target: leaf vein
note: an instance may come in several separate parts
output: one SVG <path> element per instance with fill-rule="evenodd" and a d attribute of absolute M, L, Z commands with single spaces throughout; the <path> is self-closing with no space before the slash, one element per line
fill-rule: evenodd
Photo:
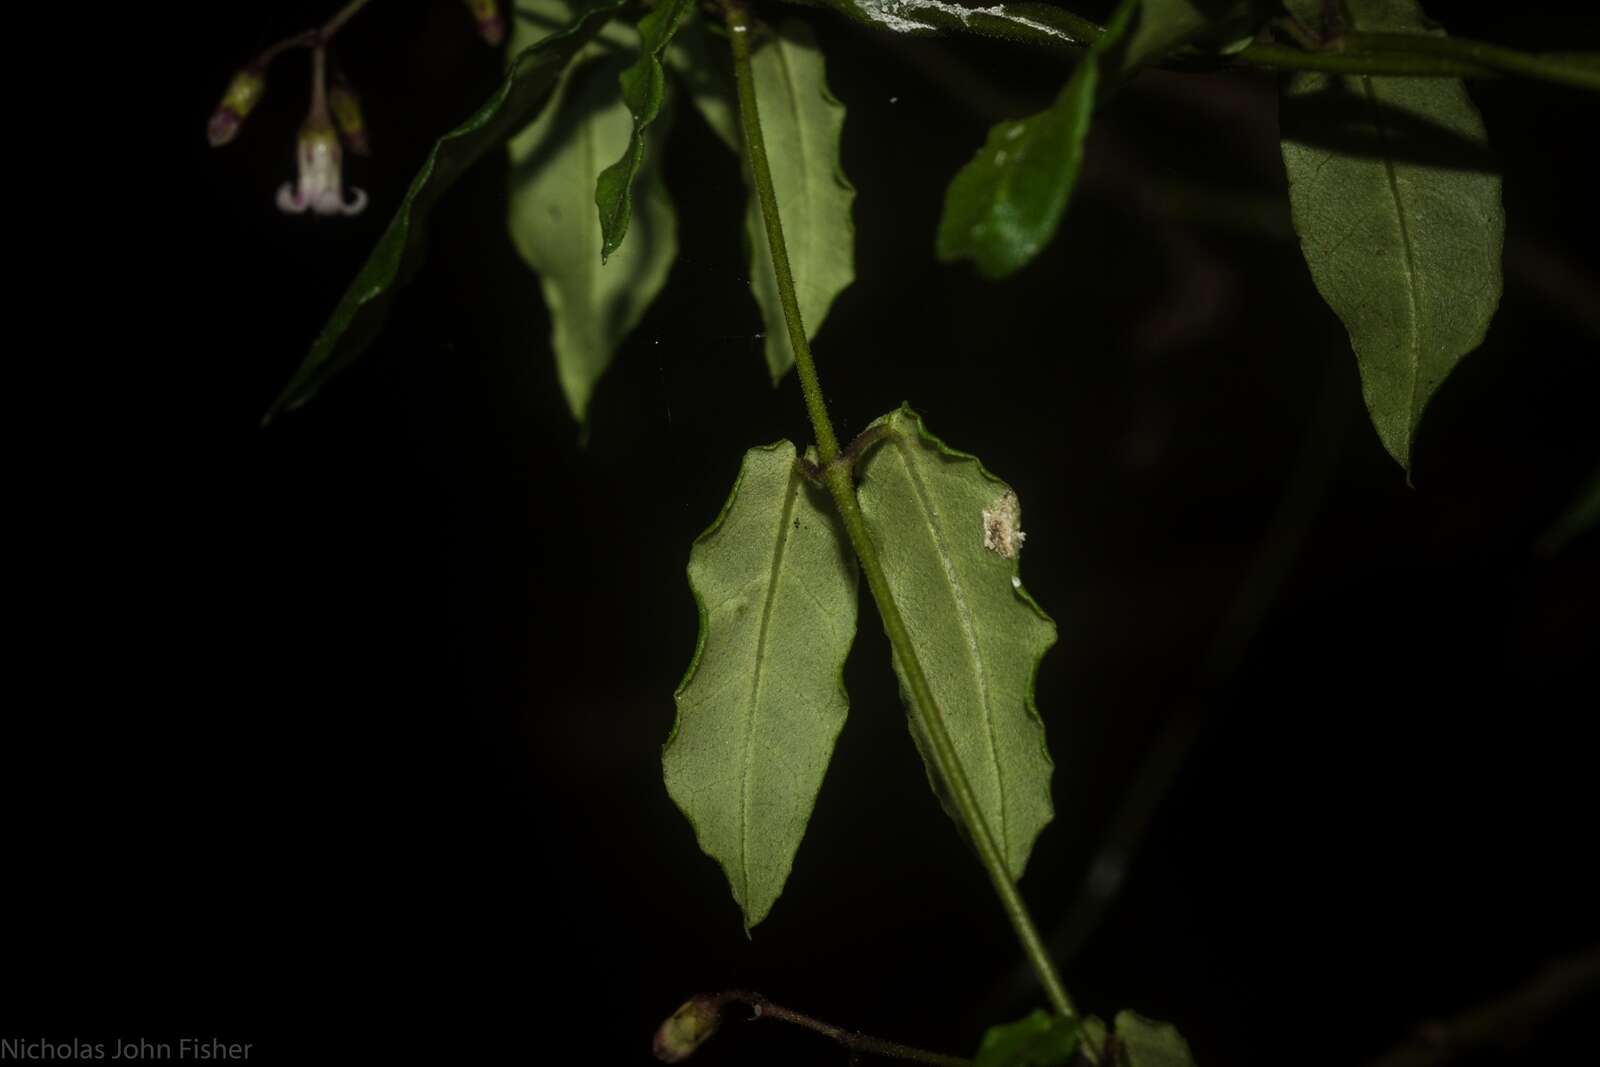
<path fill-rule="evenodd" d="M 894 454 L 899 458 L 916 495 L 952 594 L 961 631 L 972 665 L 979 696 L 979 705 L 984 735 L 996 785 L 999 841 L 1009 867 L 1011 848 L 1007 830 L 1006 793 L 1002 766 L 994 733 L 988 677 L 970 606 L 964 592 L 960 576 L 937 520 L 939 516 L 926 485 L 908 456 L 905 439 L 896 435 Z"/>
<path fill-rule="evenodd" d="M 747 715 L 742 761 L 744 765 L 740 793 L 739 820 L 740 863 L 742 883 L 741 900 L 748 900 L 750 883 L 749 862 L 749 799 L 756 718 L 760 707 L 763 687 L 766 676 L 766 648 L 773 607 L 777 599 L 778 584 L 790 538 L 792 515 L 799 489 L 799 478 L 791 471 L 777 529 L 777 538 L 756 645 L 749 711 Z"/>

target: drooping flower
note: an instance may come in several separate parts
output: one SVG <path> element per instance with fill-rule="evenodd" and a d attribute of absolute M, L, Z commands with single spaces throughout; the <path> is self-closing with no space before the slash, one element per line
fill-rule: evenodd
<path fill-rule="evenodd" d="M 284 183 L 278 191 L 277 206 L 285 213 L 302 214 L 309 211 L 319 215 L 357 215 L 364 209 L 368 200 L 367 194 L 359 188 L 351 188 L 351 200 L 345 200 L 342 182 L 342 152 L 337 132 L 325 113 L 319 117 L 314 112 L 301 127 L 297 144 L 298 181 Z"/>

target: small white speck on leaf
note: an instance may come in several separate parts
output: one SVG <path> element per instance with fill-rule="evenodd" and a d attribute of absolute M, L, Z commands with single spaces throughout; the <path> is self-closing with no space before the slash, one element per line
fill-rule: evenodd
<path fill-rule="evenodd" d="M 1026 536 L 1020 527 L 1020 505 L 1016 494 L 1008 489 L 987 508 L 982 511 L 984 547 L 1007 559 L 1015 559 L 1018 555 Z"/>
<path fill-rule="evenodd" d="M 1011 580 L 1014 590 L 1020 591 L 1022 586 L 1021 579 L 1017 576 L 1012 576 Z"/>

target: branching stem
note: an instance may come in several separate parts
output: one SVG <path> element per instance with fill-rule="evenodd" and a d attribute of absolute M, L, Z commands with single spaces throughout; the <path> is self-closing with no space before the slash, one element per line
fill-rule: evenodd
<path fill-rule="evenodd" d="M 268 47 L 253 60 L 251 66 L 263 71 L 282 53 L 297 48 L 308 47 L 316 49 L 324 49 L 344 25 L 368 4 L 371 0 L 351 0 L 320 27 L 299 32 Z"/>
<path fill-rule="evenodd" d="M 743 144 L 762 213 L 782 307 L 806 407 L 813 427 L 823 479 L 837 507 L 882 618 L 895 656 L 908 681 L 913 712 L 928 738 L 934 760 L 1018 938 L 1053 1008 L 1064 1017 L 1077 1014 L 1013 880 L 961 765 L 902 616 L 890 590 L 884 568 L 857 502 L 850 464 L 836 462 L 841 453 L 828 413 L 799 309 L 761 127 L 751 66 L 751 22 L 743 0 L 727 0 L 724 11 L 733 53 Z"/>

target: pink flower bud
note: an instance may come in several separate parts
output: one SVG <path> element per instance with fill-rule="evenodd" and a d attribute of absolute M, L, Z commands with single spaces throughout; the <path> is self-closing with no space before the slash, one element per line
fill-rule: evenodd
<path fill-rule="evenodd" d="M 506 25 L 500 14 L 495 0 L 465 0 L 466 4 L 476 21 L 480 35 L 490 46 L 497 47 L 504 41 Z"/>
<path fill-rule="evenodd" d="M 697 996 L 686 1002 L 658 1028 L 654 1038 L 653 1051 L 659 1060 L 669 1063 L 678 1063 L 688 1058 L 708 1039 L 716 1032 L 721 1020 L 719 1003 L 709 996 Z"/>
<path fill-rule="evenodd" d="M 336 75 L 328 96 L 328 102 L 335 124 L 351 151 L 357 155 L 366 156 L 370 154 L 369 141 L 359 98 L 349 83 Z"/>
<path fill-rule="evenodd" d="M 264 92 L 265 84 L 265 70 L 252 65 L 237 72 L 208 123 L 208 138 L 211 145 L 217 147 L 228 143 L 234 139 L 244 120 L 259 101 Z"/>

